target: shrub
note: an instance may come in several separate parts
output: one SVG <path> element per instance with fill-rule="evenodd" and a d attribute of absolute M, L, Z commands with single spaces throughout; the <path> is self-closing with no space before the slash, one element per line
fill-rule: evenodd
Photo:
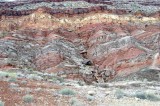
<path fill-rule="evenodd" d="M 17 80 L 17 78 L 15 77 L 10 77 L 8 81 L 9 82 L 16 82 Z"/>
<path fill-rule="evenodd" d="M 0 72 L 0 78 L 5 78 L 3 77 L 10 76 L 5 72 Z"/>
<path fill-rule="evenodd" d="M 52 79 L 53 82 L 59 81 L 60 83 L 64 82 L 64 79 L 62 77 L 54 76 Z"/>
<path fill-rule="evenodd" d="M 134 96 L 140 99 L 146 99 L 152 101 L 160 101 L 160 98 L 153 93 L 149 93 L 141 91 L 137 91 Z"/>
<path fill-rule="evenodd" d="M 34 98 L 33 95 L 26 94 L 28 95 L 23 96 L 23 100 L 25 103 L 29 103 L 33 102 Z"/>
<path fill-rule="evenodd" d="M 123 97 L 127 95 L 120 89 L 117 89 L 114 94 L 117 99 L 123 98 Z"/>
<path fill-rule="evenodd" d="M 0 99 L 0 106 L 4 106 L 4 101 L 3 103 Z"/>
<path fill-rule="evenodd" d="M 17 78 L 17 74 L 12 72 L 4 72 L 0 71 L 0 78 L 10 77 L 14 77 Z"/>
<path fill-rule="evenodd" d="M 60 83 L 64 82 L 64 79 L 61 77 L 57 77 L 57 80 L 61 82 Z"/>
<path fill-rule="evenodd" d="M 8 35 L 8 32 L 3 32 L 5 31 L 1 32 L 0 33 L 0 38 L 2 37 L 6 37 L 4 36 Z"/>
<path fill-rule="evenodd" d="M 71 106 L 84 106 L 83 103 L 82 103 L 76 98 L 71 98 L 70 101 Z"/>
<path fill-rule="evenodd" d="M 70 103 L 72 105 L 76 104 L 77 101 L 79 101 L 75 98 L 71 98 Z"/>
<path fill-rule="evenodd" d="M 66 88 L 59 91 L 59 93 L 63 95 L 75 95 L 75 92 L 73 90 Z"/>
<path fill-rule="evenodd" d="M 41 81 L 43 78 L 42 77 L 35 74 L 31 74 L 26 78 L 38 81 Z"/>

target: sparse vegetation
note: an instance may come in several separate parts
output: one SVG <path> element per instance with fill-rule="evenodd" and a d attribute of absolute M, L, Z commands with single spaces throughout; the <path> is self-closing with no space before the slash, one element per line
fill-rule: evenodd
<path fill-rule="evenodd" d="M 3 37 L 4 37 L 9 33 L 7 32 L 3 31 L 1 32 L 0 33 L 0 38 Z"/>
<path fill-rule="evenodd" d="M 42 77 L 35 74 L 30 74 L 28 77 L 28 79 L 36 80 L 39 81 L 43 79 Z"/>
<path fill-rule="evenodd" d="M 0 71 L 0 76 L 4 76 L 8 75 L 10 77 L 16 77 L 18 75 L 16 73 L 10 72 L 6 72 Z"/>
<path fill-rule="evenodd" d="M 17 6 L 12 9 L 16 10 L 20 11 L 18 10 L 23 10 L 36 9 L 36 8 L 45 6 L 49 8 L 60 8 L 58 7 L 65 8 L 70 7 L 75 8 L 79 8 L 77 7 L 81 8 L 84 7 L 82 8 L 87 7 L 88 7 L 96 5 L 99 5 L 97 4 L 91 4 L 87 2 L 83 1 L 77 1 L 75 2 L 71 1 L 73 2 L 67 1 L 63 2 L 55 3 L 50 2 L 52 3 L 43 2 L 34 4 L 25 4 L 21 6 Z"/>
<path fill-rule="evenodd" d="M 141 13 L 139 14 L 143 13 L 147 15 L 154 13 L 159 11 L 159 7 L 157 6 L 147 5 L 143 5 L 136 1 L 134 1 L 126 4 L 124 3 L 125 4 L 122 3 L 116 3 L 116 6 L 110 6 L 109 4 L 108 8 L 113 9 L 124 9 L 128 10 L 132 13 Z"/>
<path fill-rule="evenodd" d="M 67 88 L 65 88 L 59 91 L 59 93 L 63 95 L 75 95 L 75 91 L 72 90 Z"/>
<path fill-rule="evenodd" d="M 15 77 L 10 77 L 8 81 L 9 82 L 16 82 L 17 80 L 17 78 Z"/>
<path fill-rule="evenodd" d="M 0 72 L 0 78 L 5 78 L 3 77 L 10 76 L 5 72 Z"/>
<path fill-rule="evenodd" d="M 64 82 L 64 79 L 62 77 L 54 76 L 52 79 L 53 82 L 59 81 L 60 83 Z"/>
<path fill-rule="evenodd" d="M 117 96 L 117 99 L 123 98 L 124 96 L 129 97 L 135 97 L 140 99 L 144 99 L 152 101 L 160 101 L 160 97 L 152 92 L 141 91 L 137 91 L 132 93 L 127 93 L 121 90 L 122 89 L 117 89 L 114 94 L 115 96 L 116 98 Z"/>
<path fill-rule="evenodd" d="M 4 106 L 4 101 L 3 103 L 0 99 L 0 106 Z"/>
<path fill-rule="evenodd" d="M 2 71 L 0 71 L 0 77 L 2 79 L 6 77 L 7 78 L 10 77 L 10 79 L 8 81 L 11 81 L 12 82 L 13 81 L 14 82 L 16 80 L 17 77 L 17 74 L 12 72 L 2 72 Z M 13 81 L 14 80 L 14 81 Z"/>
<path fill-rule="evenodd" d="M 140 99 L 146 99 L 152 101 L 160 101 L 160 97 L 156 96 L 155 94 L 150 92 L 151 93 L 142 91 L 137 91 L 137 93 L 136 91 L 134 96 Z"/>
<path fill-rule="evenodd" d="M 126 96 L 126 92 L 125 94 L 121 89 L 117 89 L 114 94 L 117 99 L 124 98 L 122 97 Z"/>
<path fill-rule="evenodd" d="M 25 103 L 29 103 L 33 102 L 34 98 L 33 95 L 26 94 L 28 95 L 23 96 L 23 100 Z"/>
<path fill-rule="evenodd" d="M 71 106 L 72 105 L 76 104 L 77 101 L 79 101 L 75 98 L 71 98 L 70 101 Z"/>
<path fill-rule="evenodd" d="M 76 82 L 79 84 L 77 85 L 84 86 L 84 82 L 80 81 Z"/>
<path fill-rule="evenodd" d="M 83 103 L 82 103 L 76 98 L 71 98 L 70 101 L 71 106 L 84 106 Z"/>

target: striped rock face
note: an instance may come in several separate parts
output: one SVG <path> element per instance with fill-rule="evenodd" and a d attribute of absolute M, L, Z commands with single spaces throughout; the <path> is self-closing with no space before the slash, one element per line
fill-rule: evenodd
<path fill-rule="evenodd" d="M 149 67 L 159 69 L 160 61 L 159 53 L 160 41 L 160 2 L 157 0 L 147 1 L 149 0 L 136 0 L 136 2 L 132 1 L 128 2 L 123 0 L 115 0 L 111 1 L 99 0 L 70 1 L 64 0 L 28 0 L 6 1 L 4 0 L 0 2 L 0 69 L 25 68 L 30 68 L 38 71 L 50 73 L 59 73 L 67 78 L 82 78 L 89 82 L 98 81 L 99 78 L 103 80 L 107 81 L 123 74 L 127 75 L 131 73 L 136 72 L 144 68 Z"/>

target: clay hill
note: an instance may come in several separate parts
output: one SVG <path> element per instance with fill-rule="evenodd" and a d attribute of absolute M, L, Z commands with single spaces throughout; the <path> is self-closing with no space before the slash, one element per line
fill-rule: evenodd
<path fill-rule="evenodd" d="M 7 2 L 3 0 L 0 3 L 0 106 L 156 106 L 160 105 L 160 53 L 160 0 L 20 0 Z"/>

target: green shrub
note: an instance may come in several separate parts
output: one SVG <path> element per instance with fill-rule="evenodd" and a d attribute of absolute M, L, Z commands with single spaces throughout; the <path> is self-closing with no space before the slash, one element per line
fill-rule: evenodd
<path fill-rule="evenodd" d="M 120 89 L 117 89 L 114 94 L 117 99 L 123 98 L 123 97 L 127 95 Z"/>
<path fill-rule="evenodd" d="M 0 71 L 0 78 L 9 77 L 13 77 L 17 78 L 17 74 L 12 72 L 4 72 Z"/>
<path fill-rule="evenodd" d="M 71 106 L 72 105 L 76 104 L 78 100 L 75 98 L 71 98 L 70 101 Z"/>
<path fill-rule="evenodd" d="M 26 94 L 28 95 L 23 96 L 23 100 L 25 103 L 29 103 L 33 102 L 34 98 L 33 95 Z"/>
<path fill-rule="evenodd" d="M 0 72 L 0 78 L 5 78 L 3 77 L 9 76 L 8 73 L 4 72 Z"/>
<path fill-rule="evenodd" d="M 38 81 L 41 81 L 43 78 L 42 77 L 35 74 L 31 74 L 26 78 Z"/>
<path fill-rule="evenodd" d="M 56 76 L 55 75 L 52 79 L 53 82 L 59 81 L 60 83 L 64 82 L 64 79 L 60 77 Z"/>
<path fill-rule="evenodd" d="M 5 37 L 7 34 L 8 36 L 8 32 L 3 32 L 5 31 L 1 32 L 0 33 L 0 38 Z"/>
<path fill-rule="evenodd" d="M 0 106 L 4 106 L 4 101 L 3 103 L 0 99 Z"/>
<path fill-rule="evenodd" d="M 9 82 L 16 82 L 17 80 L 17 78 L 15 77 L 10 77 L 8 81 Z"/>
<path fill-rule="evenodd" d="M 57 77 L 57 80 L 61 82 L 60 83 L 64 82 L 64 79 L 61 77 Z"/>
<path fill-rule="evenodd" d="M 70 101 L 70 105 L 73 106 L 84 106 L 84 104 L 80 102 L 77 98 L 71 98 Z"/>
<path fill-rule="evenodd" d="M 137 91 L 134 96 L 140 99 L 146 99 L 152 101 L 160 101 L 160 97 L 157 96 L 153 93 L 148 93 L 141 91 Z"/>
<path fill-rule="evenodd" d="M 59 91 L 59 93 L 63 95 L 75 95 L 75 92 L 73 90 L 66 88 Z"/>

